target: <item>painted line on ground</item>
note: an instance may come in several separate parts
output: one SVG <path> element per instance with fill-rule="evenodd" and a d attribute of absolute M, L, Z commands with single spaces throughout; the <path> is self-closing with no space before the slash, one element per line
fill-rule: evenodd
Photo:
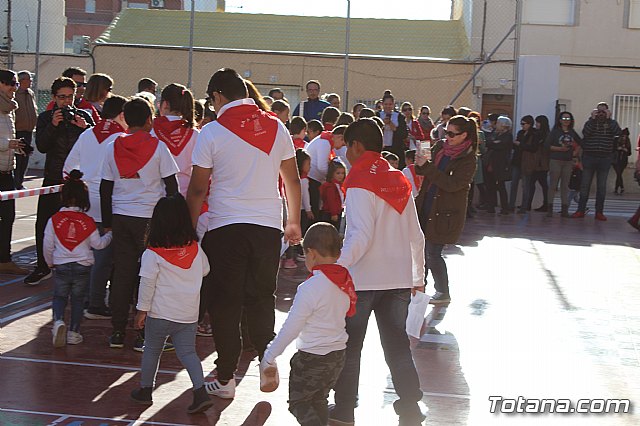
<path fill-rule="evenodd" d="M 144 422 L 144 424 L 163 426 L 193 426 L 188 424 L 162 422 L 150 421 L 142 419 L 118 419 L 102 417 L 59 413 L 49 412 L 44 412 L 29 410 L 25 410 L 5 408 L 0 408 L 0 412 L 9 412 L 21 414 L 28 414 L 52 416 L 71 418 L 85 419 L 90 420 L 107 421 L 126 422 L 129 424 L 136 424 L 139 422 Z"/>
<path fill-rule="evenodd" d="M 20 282 L 24 280 L 25 276 L 21 276 L 20 278 L 16 278 L 8 281 L 6 282 L 0 283 L 0 287 L 3 287 L 12 284 Z"/>
<path fill-rule="evenodd" d="M 48 302 L 22 311 L 21 311 L 4 318 L 0 318 L 0 325 L 3 325 L 14 320 L 22 317 L 51 307 L 51 302 Z"/>
<path fill-rule="evenodd" d="M 40 293 L 15 301 L 7 304 L 0 307 L 0 314 L 2 314 L 22 307 L 30 304 L 36 302 L 40 301 L 44 299 L 51 299 L 54 291 L 47 291 Z"/>
<path fill-rule="evenodd" d="M 92 368 L 98 368 L 128 371 L 136 372 L 140 371 L 140 367 L 120 366 L 121 365 L 106 364 L 84 363 L 80 362 L 64 361 L 40 359 L 0 355 L 0 361 L 2 360 L 37 363 L 45 364 L 64 365 L 85 367 Z M 174 370 L 158 369 L 159 373 L 174 375 L 179 373 L 183 370 Z"/>
<path fill-rule="evenodd" d="M 55 426 L 60 423 L 70 418 L 69 417 L 68 415 L 64 415 L 60 417 L 47 425 L 48 426 Z"/>
<path fill-rule="evenodd" d="M 15 244 L 28 241 L 35 240 L 35 236 L 30 236 L 32 237 L 28 237 L 11 241 L 11 244 Z"/>

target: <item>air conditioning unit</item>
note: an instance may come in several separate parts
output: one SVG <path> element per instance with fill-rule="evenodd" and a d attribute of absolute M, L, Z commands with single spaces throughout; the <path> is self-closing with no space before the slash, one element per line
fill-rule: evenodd
<path fill-rule="evenodd" d="M 165 1 L 163 0 L 151 0 L 150 3 L 150 7 L 153 8 L 165 8 Z"/>

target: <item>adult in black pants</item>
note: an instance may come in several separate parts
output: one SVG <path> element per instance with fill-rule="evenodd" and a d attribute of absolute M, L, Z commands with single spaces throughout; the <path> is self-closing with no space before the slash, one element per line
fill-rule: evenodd
<path fill-rule="evenodd" d="M 44 174 L 43 187 L 63 184 L 63 168 L 65 160 L 79 136 L 86 128 L 94 125 L 94 121 L 88 113 L 73 106 L 76 88 L 76 84 L 71 78 L 61 77 L 54 80 L 51 89 L 55 104 L 53 109 L 41 113 L 38 117 L 36 128 L 36 145 L 39 151 L 46 155 Z M 58 193 L 39 196 L 35 229 L 37 256 L 37 268 L 23 281 L 29 285 L 36 285 L 51 276 L 51 272 L 43 256 L 42 247 L 44 236 L 44 231 L 47 221 L 60 209 L 60 198 Z"/>
<path fill-rule="evenodd" d="M 485 170 L 485 181 L 489 206 L 486 212 L 494 213 L 497 202 L 496 190 L 500 195 L 501 214 L 509 214 L 509 209 L 507 193 L 505 185 L 505 181 L 509 179 L 510 175 L 508 168 L 509 157 L 513 143 L 513 137 L 511 133 L 512 123 L 511 119 L 505 116 L 500 116 L 497 121 L 497 125 L 493 138 L 489 138 L 487 142 L 487 153 L 484 158 Z"/>
<path fill-rule="evenodd" d="M 29 157 L 33 150 L 32 145 L 33 131 L 36 125 L 37 117 L 37 107 L 35 101 L 35 95 L 31 88 L 31 73 L 28 71 L 20 71 L 18 74 L 18 80 L 19 86 L 15 96 L 16 101 L 19 107 L 15 112 L 16 139 L 23 139 L 25 144 L 24 155 L 17 153 L 15 157 L 16 165 L 14 173 L 14 178 L 16 189 L 24 189 L 23 184 L 24 176 L 28 167 Z"/>
<path fill-rule="evenodd" d="M 209 199 L 209 225 L 203 241 L 203 247 L 214 270 L 209 296 L 209 308 L 217 353 L 217 380 L 206 384 L 208 393 L 227 399 L 235 397 L 235 383 L 234 376 L 241 351 L 240 325 L 243 311 L 247 313 L 247 324 L 250 338 L 261 359 L 270 340 L 274 337 L 275 307 L 275 294 L 280 253 L 282 229 L 282 203 L 277 188 L 278 176 L 281 175 L 287 191 L 288 214 L 283 236 L 294 246 L 301 241 L 300 218 L 301 191 L 293 143 L 285 125 L 266 112 L 260 110 L 253 100 L 249 98 L 245 81 L 233 69 L 221 69 L 211 77 L 207 91 L 218 114 L 218 120 L 209 124 L 202 129 L 193 152 L 193 169 L 187 197 L 193 224 L 196 225 L 209 184 L 211 188 Z M 246 168 L 233 166 L 241 163 L 252 165 Z M 254 126 L 244 126 L 245 122 L 252 122 Z"/>

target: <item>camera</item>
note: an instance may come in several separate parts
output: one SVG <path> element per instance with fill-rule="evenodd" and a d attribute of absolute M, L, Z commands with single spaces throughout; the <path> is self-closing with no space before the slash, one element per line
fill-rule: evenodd
<path fill-rule="evenodd" d="M 61 108 L 63 119 L 64 121 L 69 122 L 74 120 L 76 115 L 75 108 L 74 108 L 70 106 L 65 106 Z"/>

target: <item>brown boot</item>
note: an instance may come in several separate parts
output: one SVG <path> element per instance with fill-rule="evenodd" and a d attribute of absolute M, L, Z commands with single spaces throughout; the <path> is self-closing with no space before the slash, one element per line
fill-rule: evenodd
<path fill-rule="evenodd" d="M 29 274 L 29 271 L 20 267 L 13 262 L 7 262 L 5 263 L 0 263 L 0 274 L 22 275 L 26 275 Z"/>

